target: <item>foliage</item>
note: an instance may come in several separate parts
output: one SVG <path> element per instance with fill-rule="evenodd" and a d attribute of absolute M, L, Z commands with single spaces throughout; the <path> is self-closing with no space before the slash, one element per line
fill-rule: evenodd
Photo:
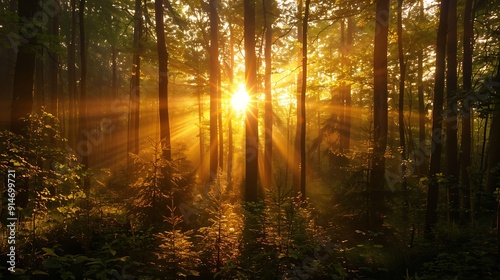
<path fill-rule="evenodd" d="M 182 217 L 175 214 L 175 207 L 172 200 L 172 205 L 167 207 L 171 216 L 165 217 L 165 221 L 169 224 L 171 228 L 164 232 L 157 234 L 157 237 L 160 241 L 159 249 L 157 254 L 160 261 L 160 266 L 162 266 L 163 261 L 165 262 L 164 266 L 167 273 L 167 279 L 177 279 L 184 278 L 189 275 L 198 275 L 198 273 L 195 269 L 200 261 L 197 252 L 194 251 L 194 246 L 191 240 L 193 232 L 192 230 L 183 231 L 180 227 L 180 225 L 183 221 Z"/>
<path fill-rule="evenodd" d="M 201 257 L 205 260 L 202 264 L 202 269 L 214 274 L 219 278 L 226 278 L 230 276 L 226 274 L 230 269 L 228 263 L 235 262 L 240 254 L 238 249 L 241 236 L 242 221 L 241 210 L 235 196 L 234 191 L 229 188 L 225 179 L 226 175 L 220 171 L 217 177 L 208 187 L 201 200 L 197 202 L 202 210 L 203 221 L 207 221 L 198 230 L 201 248 Z"/>
<path fill-rule="evenodd" d="M 169 210 L 166 206 L 175 196 L 175 201 L 183 201 L 189 198 L 189 194 L 188 187 L 191 183 L 191 175 L 188 171 L 185 160 L 181 155 L 176 159 L 168 161 L 163 158 L 163 148 L 161 142 L 149 139 L 150 147 L 150 151 L 144 151 L 141 156 L 132 154 L 137 170 L 136 174 L 138 174 L 131 186 L 136 191 L 129 200 L 130 206 L 130 213 L 147 228 L 160 225 L 164 216 L 170 215 Z"/>

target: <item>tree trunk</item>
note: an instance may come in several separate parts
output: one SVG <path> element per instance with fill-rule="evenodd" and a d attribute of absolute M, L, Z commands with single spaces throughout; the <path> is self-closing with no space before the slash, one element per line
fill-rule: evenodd
<path fill-rule="evenodd" d="M 428 188 L 428 193 L 426 209 L 425 228 L 425 235 L 426 239 L 432 239 L 433 230 L 437 220 L 438 191 L 439 185 L 436 175 L 440 172 L 442 145 L 442 124 L 443 102 L 445 79 L 445 55 L 446 51 L 448 11 L 449 0 L 442 0 L 440 7 L 440 16 L 437 37 L 436 60 L 434 95 L 432 118 L 432 127 L 431 150 L 429 171 L 430 181 Z"/>
<path fill-rule="evenodd" d="M 472 117 L 472 110 L 467 104 L 463 106 L 462 123 L 460 166 L 461 182 L 464 187 L 463 198 L 463 209 L 470 215 L 463 215 L 463 218 L 469 218 L 473 222 L 473 215 L 471 207 L 471 200 L 472 198 L 469 172 L 471 165 L 471 147 L 472 129 L 471 125 Z M 474 35 L 473 26 L 473 14 L 472 10 L 473 4 L 473 0 L 466 0 L 464 15 L 463 60 L 463 90 L 468 94 L 472 94 L 472 65 L 473 45 L 472 43 Z"/>
<path fill-rule="evenodd" d="M 227 179 L 228 187 L 232 185 L 233 156 L 234 151 L 233 136 L 233 132 L 232 121 L 233 111 L 232 106 L 228 106 L 228 110 L 229 110 L 228 114 L 229 118 L 228 123 L 228 148 L 227 171 Z M 233 24 L 231 15 L 229 18 L 229 23 L 230 37 L 229 41 L 230 55 L 230 62 L 228 74 L 230 87 L 232 94 L 234 91 L 234 31 Z"/>
<path fill-rule="evenodd" d="M 246 89 L 250 97 L 250 99 L 246 113 L 245 131 L 246 133 L 246 157 L 245 180 L 245 201 L 250 202 L 254 202 L 258 200 L 258 116 L 256 92 L 257 81 L 256 68 L 255 39 L 255 0 L 244 0 L 244 35 L 245 65 Z"/>
<path fill-rule="evenodd" d="M 142 18 L 142 0 L 135 0 L 134 27 L 134 46 L 132 62 L 132 75 L 130 83 L 129 110 L 128 137 L 128 153 L 139 154 L 139 134 L 140 98 L 141 92 L 140 88 L 141 74 L 141 48 L 143 19 Z M 127 154 L 127 165 L 131 167 L 130 158 Z"/>
<path fill-rule="evenodd" d="M 426 134 L 425 130 L 426 118 L 427 113 L 425 108 L 424 97 L 423 74 L 423 52 L 422 48 L 419 48 L 417 57 L 418 63 L 417 69 L 418 85 L 417 94 L 418 98 L 419 126 L 419 144 L 417 154 L 419 157 L 415 159 L 418 163 L 418 172 L 420 176 L 425 176 L 427 173 L 427 167 L 428 169 L 427 160 L 425 155 L 426 147 Z M 423 22 L 425 17 L 424 10 L 424 0 L 419 0 L 419 22 Z"/>
<path fill-rule="evenodd" d="M 303 70 L 301 67 L 297 77 L 297 91 L 296 96 L 297 100 L 296 123 L 296 129 L 295 134 L 293 154 L 294 156 L 293 160 L 292 173 L 292 196 L 296 196 L 301 190 L 301 181 L 300 177 L 301 171 L 301 139 L 302 131 L 301 118 L 302 114 L 301 109 L 302 109 L 301 102 L 301 94 L 303 82 Z M 304 41 L 303 31 L 302 0 L 298 0 L 297 5 L 298 5 L 297 18 L 298 18 L 297 25 L 297 30 L 298 44 L 300 47 L 298 54 L 298 64 L 302 66 L 303 51 Z"/>
<path fill-rule="evenodd" d="M 34 50 L 37 43 L 36 36 L 39 31 L 35 26 L 27 27 L 25 29 L 19 28 L 25 32 L 21 32 L 20 37 L 27 39 L 27 42 L 17 42 L 17 55 L 13 85 L 13 95 L 11 111 L 11 121 L 10 130 L 15 133 L 22 135 L 26 135 L 22 119 L 32 112 L 34 100 L 33 93 L 36 58 L 36 54 Z M 38 1 L 34 0 L 27 0 L 25 1 L 18 1 L 18 12 L 19 18 L 23 18 L 27 20 L 27 22 L 32 22 L 34 14 L 35 14 L 38 8 Z M 31 34 L 23 34 L 28 32 Z"/>
<path fill-rule="evenodd" d="M 340 101 L 342 108 L 339 119 L 340 125 L 340 153 L 344 154 L 347 153 L 350 148 L 350 137 L 351 115 L 351 85 L 345 81 L 351 76 L 351 62 L 349 57 L 353 44 L 354 21 L 351 16 L 347 20 L 347 31 L 346 31 L 344 19 L 341 22 L 341 42 L 340 47 L 341 61 L 342 77 L 340 85 Z"/>
<path fill-rule="evenodd" d="M 87 53 L 85 37 L 85 0 L 80 0 L 79 5 L 79 9 L 78 13 L 79 17 L 80 47 L 80 72 L 81 76 L 80 87 L 80 98 L 79 119 L 79 130 L 80 128 L 78 148 L 81 144 L 85 143 L 86 149 L 78 149 L 78 151 L 82 157 L 82 164 L 88 168 L 89 166 L 89 156 L 92 152 L 93 145 L 87 137 L 86 135 L 88 132 L 89 127 L 88 125 L 87 96 L 86 92 L 87 86 Z M 90 183 L 89 179 L 85 179 L 85 187 L 88 188 Z M 89 178 L 86 175 L 85 178 Z"/>
<path fill-rule="evenodd" d="M 456 1 L 449 1 L 448 21 L 447 58 L 447 65 L 446 80 L 447 84 L 446 89 L 446 94 L 447 106 L 445 119 L 446 135 L 445 156 L 446 154 L 446 169 L 448 192 L 448 199 L 450 206 L 450 216 L 451 222 L 455 224 L 459 221 L 460 215 L 459 191 L 458 184 L 459 167 L 458 162 L 458 146 L 457 133 L 458 129 L 456 97 L 457 85 L 457 5 Z"/>
<path fill-rule="evenodd" d="M 498 182 L 499 178 L 498 174 L 500 173 L 497 169 L 500 164 L 500 104 L 496 103 L 493 109 L 493 115 L 491 119 L 490 131 L 488 143 L 487 170 L 486 168 L 487 179 L 486 183 L 487 187 L 487 191 L 489 194 L 493 194 L 498 186 Z M 498 63 L 496 78 L 495 76 L 493 83 L 494 90 L 496 91 L 497 96 L 500 96 L 500 59 Z"/>
<path fill-rule="evenodd" d="M 388 124 L 388 107 L 387 100 L 388 94 L 387 61 L 388 39 L 389 7 L 390 0 L 382 0 L 377 1 L 376 12 L 376 24 L 374 44 L 374 105 L 373 109 L 374 123 L 374 144 L 369 186 L 370 200 L 368 218 L 368 227 L 373 230 L 377 230 L 381 229 L 383 221 L 384 202 L 385 168 L 385 152 L 387 144 Z"/>
<path fill-rule="evenodd" d="M 272 71 L 271 62 L 272 64 L 272 23 L 273 19 L 272 10 L 272 0 L 263 0 L 263 7 L 265 27 L 265 73 L 264 77 L 265 95 L 265 111 L 264 115 L 265 129 L 265 139 L 264 162 L 264 188 L 270 189 L 272 185 L 272 149 L 273 145 L 272 141 L 273 127 L 272 93 L 271 77 Z"/>
<path fill-rule="evenodd" d="M 159 64 L 158 72 L 159 88 L 159 106 L 160 128 L 160 138 L 162 142 L 163 156 L 166 160 L 171 160 L 171 142 L 170 127 L 168 101 L 168 53 L 166 45 L 164 26 L 164 16 L 163 1 L 155 1 L 155 21 L 156 25 L 155 27 L 157 39 L 158 62 Z"/>
<path fill-rule="evenodd" d="M 302 40 L 303 38 L 302 57 L 302 80 L 300 102 L 298 105 L 300 106 L 300 127 L 301 125 L 300 134 L 300 190 L 302 195 L 302 199 L 306 199 L 306 151 L 305 147 L 306 135 L 306 108 L 305 108 L 307 84 L 307 40 L 308 26 L 309 14 L 310 0 L 306 0 L 305 7 L 305 12 L 303 22 L 303 33 Z"/>
<path fill-rule="evenodd" d="M 56 41 L 52 47 L 49 57 L 50 65 L 50 94 L 51 100 L 50 107 L 50 111 L 54 116 L 58 117 L 58 102 L 59 98 L 58 93 L 58 79 L 59 61 L 57 52 L 55 51 L 58 46 L 59 38 L 59 13 L 55 13 L 52 18 L 51 33 L 54 37 Z M 55 0 L 55 4 L 53 5 L 59 6 L 59 0 Z"/>
<path fill-rule="evenodd" d="M 69 146 L 76 150 L 76 146 L 78 139 L 77 133 L 78 129 L 77 110 L 78 112 L 77 103 L 77 96 L 76 73 L 76 21 L 77 17 L 76 10 L 76 0 L 71 0 L 71 25 L 70 32 L 71 32 L 68 45 L 68 91 L 69 105 L 68 138 Z"/>
<path fill-rule="evenodd" d="M 218 40 L 218 27 L 217 0 L 210 0 L 210 8 L 209 12 L 210 22 L 210 71 L 209 76 L 210 98 L 210 181 L 212 182 L 217 178 L 218 162 L 218 136 L 217 132 L 218 126 L 218 83 L 219 75 Z"/>
<path fill-rule="evenodd" d="M 399 68 L 400 72 L 399 85 L 398 124 L 399 125 L 400 151 L 401 176 L 402 176 L 401 184 L 403 192 L 403 221 L 406 223 L 408 219 L 408 199 L 407 192 L 408 194 L 406 175 L 406 167 L 405 163 L 406 159 L 406 148 L 404 120 L 404 97 L 405 91 L 406 69 L 406 65 L 404 60 L 403 43 L 403 33 L 402 12 L 403 0 L 398 0 L 397 15 L 398 52 Z"/>
<path fill-rule="evenodd" d="M 13 85 L 16 62 L 17 54 L 16 56 L 17 49 L 13 47 L 10 48 L 4 47 L 0 49 L 0 63 L 3 67 L 0 67 L 0 83 L 3 87 L 0 87 L 0 130 L 10 129 L 10 125 L 11 109 L 13 93 Z M 6 9 L 10 13 L 15 14 L 18 10 L 18 5 L 17 0 L 10 0 Z M 14 22 L 6 23 L 4 20 L 3 27 L 6 30 L 16 30 L 18 23 Z M 6 36 L 7 40 L 10 38 L 10 35 Z"/>

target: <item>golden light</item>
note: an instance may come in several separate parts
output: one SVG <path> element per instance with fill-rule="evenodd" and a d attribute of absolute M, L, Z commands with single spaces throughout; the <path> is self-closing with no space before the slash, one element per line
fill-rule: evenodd
<path fill-rule="evenodd" d="M 250 96 L 248 94 L 245 89 L 245 85 L 244 84 L 239 86 L 239 88 L 234 94 L 231 100 L 231 104 L 234 110 L 240 113 L 244 112 L 250 100 Z"/>

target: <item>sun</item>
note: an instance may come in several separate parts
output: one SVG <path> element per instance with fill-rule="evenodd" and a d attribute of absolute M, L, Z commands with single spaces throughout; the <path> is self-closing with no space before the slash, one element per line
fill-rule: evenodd
<path fill-rule="evenodd" d="M 245 85 L 240 85 L 239 88 L 234 94 L 231 100 L 231 104 L 234 110 L 235 110 L 240 113 L 244 112 L 250 100 L 250 96 L 248 94 L 245 89 Z"/>

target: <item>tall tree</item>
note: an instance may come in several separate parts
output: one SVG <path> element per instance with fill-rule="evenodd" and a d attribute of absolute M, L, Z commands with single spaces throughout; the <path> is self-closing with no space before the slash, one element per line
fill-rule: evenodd
<path fill-rule="evenodd" d="M 487 191 L 492 194 L 498 186 L 498 173 L 497 169 L 500 165 L 500 104 L 496 102 L 493 108 L 493 114 L 490 127 L 490 131 L 488 145 L 487 172 Z M 497 73 L 493 81 L 493 87 L 492 87 L 495 92 L 497 97 L 500 96 L 500 56 L 498 59 Z"/>
<path fill-rule="evenodd" d="M 458 176 L 459 175 L 458 154 L 458 140 L 457 136 L 458 130 L 456 97 L 457 87 L 457 1 L 450 1 L 448 15 L 448 34 L 446 55 L 447 55 L 446 90 L 446 114 L 445 118 L 446 136 L 445 140 L 446 170 L 446 174 L 448 178 L 448 198 L 450 205 L 450 218 L 453 223 L 457 223 L 460 216 L 459 210 L 460 206 L 459 199 Z"/>
<path fill-rule="evenodd" d="M 340 87 L 341 102 L 343 106 L 340 119 L 341 124 L 340 127 L 340 153 L 346 153 L 350 149 L 351 121 L 352 108 L 351 85 L 350 83 L 346 82 L 347 78 L 351 76 L 351 67 L 350 54 L 352 51 L 354 35 L 354 25 L 355 25 L 353 17 L 347 17 L 347 29 L 346 31 L 344 19 L 341 22 L 341 45 L 340 49 L 341 53 L 341 65 L 343 78 Z"/>
<path fill-rule="evenodd" d="M 233 162 L 234 145 L 233 142 L 233 132 L 232 119 L 233 111 L 232 106 L 228 106 L 228 110 L 229 110 L 228 114 L 229 118 L 228 123 L 228 147 L 227 170 L 227 178 L 228 186 L 231 186 L 232 182 Z M 230 58 L 228 71 L 229 87 L 232 93 L 234 90 L 234 66 L 235 62 L 234 57 L 235 56 L 234 51 L 234 33 L 233 18 L 230 14 L 229 19 L 229 32 L 230 30 L 229 39 Z"/>
<path fill-rule="evenodd" d="M 34 100 L 33 95 L 34 79 L 36 59 L 36 49 L 38 28 L 33 24 L 34 16 L 39 7 L 37 0 L 27 0 L 25 1 L 18 1 L 18 14 L 20 19 L 25 19 L 24 26 L 20 26 L 19 30 L 24 31 L 20 35 L 27 41 L 22 41 L 18 42 L 17 51 L 17 58 L 15 68 L 13 87 L 13 95 L 11 111 L 11 123 L 10 127 L 12 132 L 19 134 L 24 134 L 24 128 L 22 119 L 31 113 Z"/>
<path fill-rule="evenodd" d="M 419 133 L 419 142 L 418 153 L 423 155 L 426 148 L 426 134 L 425 130 L 426 118 L 427 113 L 425 108 L 424 95 L 423 70 L 423 49 L 419 48 L 417 56 L 417 81 L 418 85 L 417 92 L 418 99 Z M 422 156 L 422 163 L 418 167 L 418 171 L 420 175 L 426 175 L 428 167 L 426 163 L 426 159 L 425 156 Z M 423 23 L 425 19 L 424 6 L 424 0 L 419 0 L 419 23 Z"/>
<path fill-rule="evenodd" d="M 437 206 L 438 202 L 439 186 L 437 175 L 440 171 L 442 147 L 442 125 L 443 101 L 445 81 L 445 58 L 447 37 L 449 0 L 442 0 L 440 6 L 439 26 L 437 34 L 436 57 L 435 79 L 432 118 L 432 126 L 431 149 L 429 172 L 430 180 L 428 188 L 428 192 L 426 208 L 425 231 L 425 235 L 427 239 L 431 239 L 433 229 L 437 221 Z"/>
<path fill-rule="evenodd" d="M 50 110 L 53 115 L 58 117 L 58 104 L 59 98 L 58 87 L 59 61 L 58 54 L 56 50 L 59 40 L 59 13 L 55 13 L 52 18 L 51 27 L 51 34 L 54 38 L 54 42 L 51 49 L 49 57 L 50 71 L 49 70 L 50 76 Z M 59 0 L 55 0 L 53 4 L 59 7 Z"/>
<path fill-rule="evenodd" d="M 382 213 L 384 207 L 385 163 L 385 152 L 387 144 L 388 124 L 388 107 L 387 100 L 388 94 L 387 61 L 388 39 L 389 7 L 390 0 L 379 0 L 376 6 L 376 23 L 374 45 L 374 104 L 373 108 L 374 136 L 373 156 L 370 177 L 370 201 L 368 217 L 368 226 L 372 229 L 381 229 L 383 220 Z"/>
<path fill-rule="evenodd" d="M 306 136 L 306 110 L 305 105 L 306 101 L 307 79 L 307 39 L 309 19 L 310 0 L 306 0 L 305 7 L 305 12 L 303 22 L 303 33 L 302 37 L 303 41 L 302 52 L 302 83 L 301 88 L 300 103 L 297 105 L 300 106 L 300 148 L 300 190 L 304 199 L 306 196 L 306 151 L 305 146 Z"/>
<path fill-rule="evenodd" d="M 210 71 L 209 75 L 210 97 L 210 181 L 213 181 L 217 177 L 219 164 L 218 151 L 218 121 L 219 111 L 218 104 L 219 94 L 218 90 L 219 72 L 218 35 L 218 14 L 217 10 L 218 0 L 210 0 L 209 16 L 210 20 Z"/>
<path fill-rule="evenodd" d="M 463 203 L 463 207 L 470 215 L 471 221 L 473 216 L 471 209 L 471 190 L 470 179 L 471 153 L 472 127 L 471 129 L 472 112 L 470 106 L 463 106 L 462 123 L 461 143 L 460 166 L 460 175 L 461 183 L 464 187 Z M 473 45 L 472 43 L 474 35 L 473 28 L 473 0 L 466 0 L 463 21 L 464 30 L 463 37 L 463 64 L 462 69 L 463 89 L 466 94 L 472 94 L 472 65 Z"/>
<path fill-rule="evenodd" d="M 92 151 L 92 143 L 87 137 L 89 127 L 87 101 L 87 46 L 85 32 L 85 0 L 80 0 L 78 13 L 79 21 L 80 51 L 80 95 L 79 106 L 80 104 L 78 121 L 79 133 L 79 144 L 86 143 L 86 149 L 78 151 L 82 158 L 82 164 L 87 168 L 89 168 L 89 156 Z M 85 175 L 83 179 L 84 190 L 86 191 L 87 197 L 89 197 L 90 191 L 90 175 Z"/>
<path fill-rule="evenodd" d="M 304 33 L 303 29 L 304 25 L 303 23 L 304 19 L 302 14 L 303 10 L 303 0 L 297 0 L 297 34 L 298 44 L 300 47 L 298 54 L 298 63 L 300 66 L 300 70 L 297 76 L 297 96 L 296 127 L 294 143 L 294 154 L 292 170 L 292 189 L 295 194 L 294 195 L 298 194 L 302 190 L 301 179 L 301 167 L 302 162 L 301 151 L 302 144 L 301 141 L 303 132 L 302 131 L 302 114 L 301 110 L 304 108 L 301 104 L 302 100 L 301 95 L 304 81 L 303 80 L 303 49 L 305 44 Z"/>
<path fill-rule="evenodd" d="M 77 112 L 78 111 L 77 104 L 77 95 L 76 72 L 76 37 L 77 23 L 76 0 L 70 0 L 71 19 L 71 23 L 69 40 L 68 45 L 68 69 L 67 74 L 68 84 L 69 112 L 68 139 L 69 143 L 72 148 L 76 148 L 76 144 L 78 139 L 77 133 L 78 129 Z"/>
<path fill-rule="evenodd" d="M 246 89 L 250 98 L 246 113 L 245 130 L 246 133 L 245 138 L 246 159 L 245 176 L 245 201 L 250 202 L 255 202 L 258 198 L 258 116 L 256 92 L 257 79 L 256 68 L 255 39 L 255 0 L 244 0 L 244 38 L 245 60 L 245 69 Z"/>
<path fill-rule="evenodd" d="M 159 87 L 158 87 L 160 127 L 160 138 L 162 142 L 163 155 L 166 160 L 171 160 L 172 156 L 171 149 L 171 142 L 168 97 L 168 52 L 166 46 L 164 22 L 164 9 L 162 0 L 155 0 L 155 28 L 157 39 L 158 65 L 158 75 Z"/>
<path fill-rule="evenodd" d="M 132 66 L 132 74 L 130 83 L 129 110 L 128 140 L 128 153 L 139 154 L 139 129 L 140 101 L 141 89 L 140 91 L 141 73 L 141 56 L 143 20 L 142 5 L 142 0 L 135 0 L 134 25 L 134 34 Z M 128 161 L 130 160 L 127 156 Z"/>
<path fill-rule="evenodd" d="M 263 176 L 264 180 L 264 186 L 267 188 L 271 188 L 272 184 L 272 153 L 273 145 L 272 141 L 273 131 L 273 120 L 272 97 L 272 92 L 271 79 L 272 69 L 271 65 L 272 61 L 272 23 L 273 19 L 272 10 L 272 0 L 264 0 L 263 5 L 265 33 L 265 72 L 264 76 L 265 106 L 264 120 L 265 132 L 264 167 L 264 172 Z"/>
<path fill-rule="evenodd" d="M 399 81 L 398 119 L 399 133 L 400 142 L 399 143 L 400 149 L 401 167 L 402 181 L 401 183 L 404 194 L 403 217 L 406 223 L 408 212 L 407 186 L 406 175 L 405 177 L 406 169 L 405 163 L 406 159 L 406 143 L 404 119 L 404 96 L 405 92 L 406 72 L 406 66 L 403 47 L 403 20 L 402 16 L 403 4 L 403 0 L 398 0 L 397 13 L 397 24 L 398 46 L 399 74 L 400 74 Z"/>

